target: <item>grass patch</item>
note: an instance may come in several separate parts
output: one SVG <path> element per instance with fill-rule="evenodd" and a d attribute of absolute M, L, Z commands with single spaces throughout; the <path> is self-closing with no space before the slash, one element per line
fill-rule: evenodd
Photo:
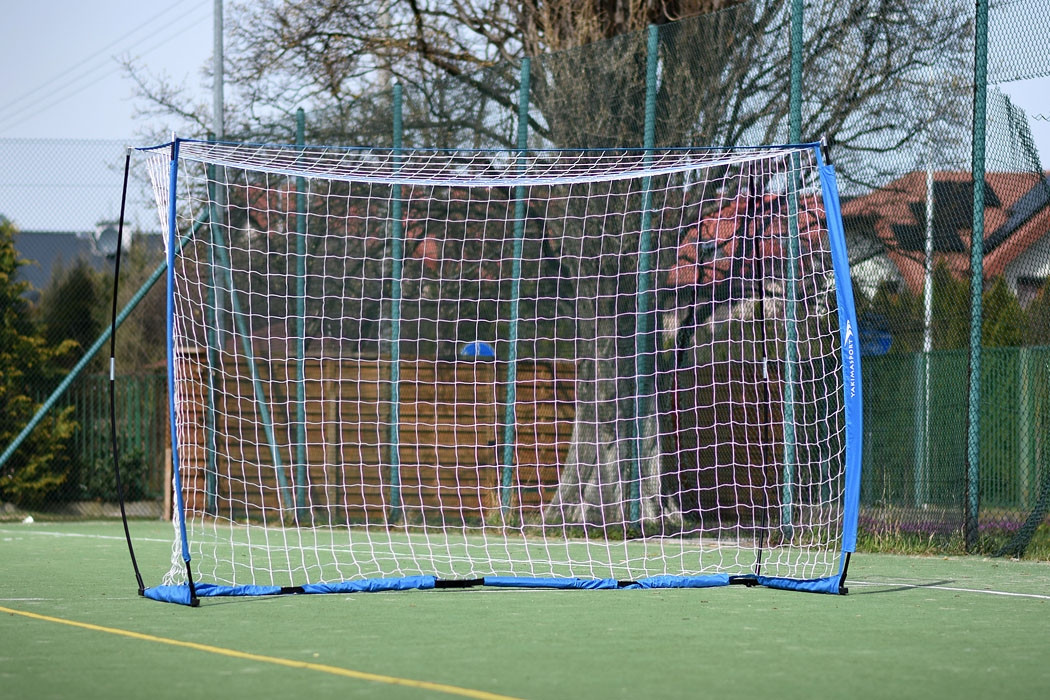
<path fill-rule="evenodd" d="M 962 514 L 956 510 L 884 507 L 863 509 L 859 523 L 857 549 L 862 552 L 911 555 L 954 555 L 973 554 L 995 556 L 1014 542 L 1024 523 L 1021 514 L 989 510 L 981 513 L 977 542 L 971 551 L 967 551 Z M 1021 558 L 1034 561 L 1050 561 L 1050 522 L 1045 522 L 1038 527 L 1028 543 Z"/>

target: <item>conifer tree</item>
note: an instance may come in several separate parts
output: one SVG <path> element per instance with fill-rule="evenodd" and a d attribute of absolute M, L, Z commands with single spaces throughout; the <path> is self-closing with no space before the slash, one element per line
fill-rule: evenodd
<path fill-rule="evenodd" d="M 40 406 L 34 399 L 35 388 L 52 384 L 60 372 L 59 363 L 75 346 L 75 341 L 66 341 L 50 347 L 34 326 L 31 308 L 23 296 L 29 284 L 15 280 L 15 274 L 23 262 L 18 258 L 13 239 L 16 227 L 0 216 L 0 449 L 7 449 Z M 55 414 L 43 422 L 0 469 L 0 500 L 30 507 L 42 505 L 62 493 L 69 480 L 72 465 L 65 448 L 76 428 L 69 408 Z"/>

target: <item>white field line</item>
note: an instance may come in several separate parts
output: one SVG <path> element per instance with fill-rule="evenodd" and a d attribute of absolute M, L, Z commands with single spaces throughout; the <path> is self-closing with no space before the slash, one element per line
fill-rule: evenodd
<path fill-rule="evenodd" d="M 15 597 L 11 598 L 0 598 L 0 602 L 36 602 L 49 601 L 58 600 L 52 598 L 30 597 Z"/>
<path fill-rule="evenodd" d="M 0 528 L 0 534 L 9 535 L 42 535 L 56 537 L 63 537 L 108 540 L 113 540 L 126 541 L 124 536 L 48 531 L 44 530 L 30 529 L 28 526 L 21 529 L 16 529 Z M 142 541 L 168 543 L 172 541 L 170 538 L 166 539 L 150 538 L 132 535 L 132 541 Z"/>
<path fill-rule="evenodd" d="M 889 581 L 875 582 L 848 580 L 848 586 L 855 586 L 904 587 L 918 589 L 930 589 L 966 593 L 994 595 L 999 596 L 1028 598 L 1044 600 L 1050 600 L 1050 595 L 1030 593 L 1023 593 L 986 589 L 978 589 L 937 585 L 912 584 L 901 581 Z"/>

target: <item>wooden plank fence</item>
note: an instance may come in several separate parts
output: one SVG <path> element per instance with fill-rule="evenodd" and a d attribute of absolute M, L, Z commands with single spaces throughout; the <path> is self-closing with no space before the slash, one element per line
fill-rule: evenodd
<path fill-rule="evenodd" d="M 180 354 L 180 458 L 187 511 L 240 519 L 288 522 L 296 511 L 298 492 L 306 495 L 298 514 L 317 523 L 384 523 L 391 512 L 394 482 L 391 433 L 390 358 L 307 358 L 305 368 L 306 459 L 302 469 L 296 462 L 297 418 L 294 360 L 257 361 L 255 371 L 271 420 L 274 448 L 257 401 L 250 368 L 245 358 L 225 353 L 210 371 L 197 352 Z M 760 363 L 734 361 L 679 370 L 661 380 L 666 393 L 660 416 L 665 487 L 674 490 L 684 513 L 704 518 L 716 512 L 722 522 L 757 522 L 765 505 L 776 508 L 781 500 L 783 436 L 782 383 L 774 366 L 766 378 Z M 417 359 L 400 361 L 399 504 L 409 522 L 484 520 L 501 508 L 502 458 L 506 363 L 496 362 Z M 575 364 L 559 360 L 519 360 L 517 376 L 516 439 L 510 487 L 510 506 L 520 520 L 543 508 L 555 494 L 571 438 L 576 402 Z M 217 441 L 210 451 L 209 392 L 214 399 Z"/>
<path fill-rule="evenodd" d="M 247 360 L 224 353 L 210 370 L 198 352 L 179 353 L 179 452 L 186 511 L 243 519 L 287 520 L 293 514 L 298 487 L 305 490 L 304 512 L 316 522 L 382 522 L 390 511 L 393 486 L 389 357 L 337 359 L 307 358 L 305 362 L 306 465 L 297 465 L 296 361 L 287 359 L 256 361 L 254 370 L 273 428 L 265 424 Z M 400 372 L 398 475 L 401 506 L 409 522 L 437 518 L 456 520 L 482 518 L 501 506 L 500 487 L 506 364 L 498 362 L 401 359 Z M 511 475 L 511 507 L 521 516 L 541 508 L 553 495 L 569 444 L 575 412 L 575 367 L 570 361 L 528 360 L 518 362 L 515 459 Z M 209 450 L 213 416 L 217 435 L 213 449 Z"/>

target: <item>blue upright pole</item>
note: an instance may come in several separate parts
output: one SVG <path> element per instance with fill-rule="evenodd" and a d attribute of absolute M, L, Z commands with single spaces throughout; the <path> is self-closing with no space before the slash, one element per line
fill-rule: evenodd
<path fill-rule="evenodd" d="M 177 216 L 177 196 L 179 140 L 174 137 L 171 147 L 171 157 L 169 175 L 169 189 L 168 234 L 166 281 L 167 285 L 166 304 L 166 347 L 170 429 L 175 503 L 181 541 L 181 554 L 187 570 L 191 600 L 195 598 L 190 569 L 191 558 L 186 527 L 185 509 L 179 462 L 177 415 L 175 404 L 176 391 L 175 370 L 174 320 L 175 260 L 176 247 L 174 243 L 178 235 Z"/>

